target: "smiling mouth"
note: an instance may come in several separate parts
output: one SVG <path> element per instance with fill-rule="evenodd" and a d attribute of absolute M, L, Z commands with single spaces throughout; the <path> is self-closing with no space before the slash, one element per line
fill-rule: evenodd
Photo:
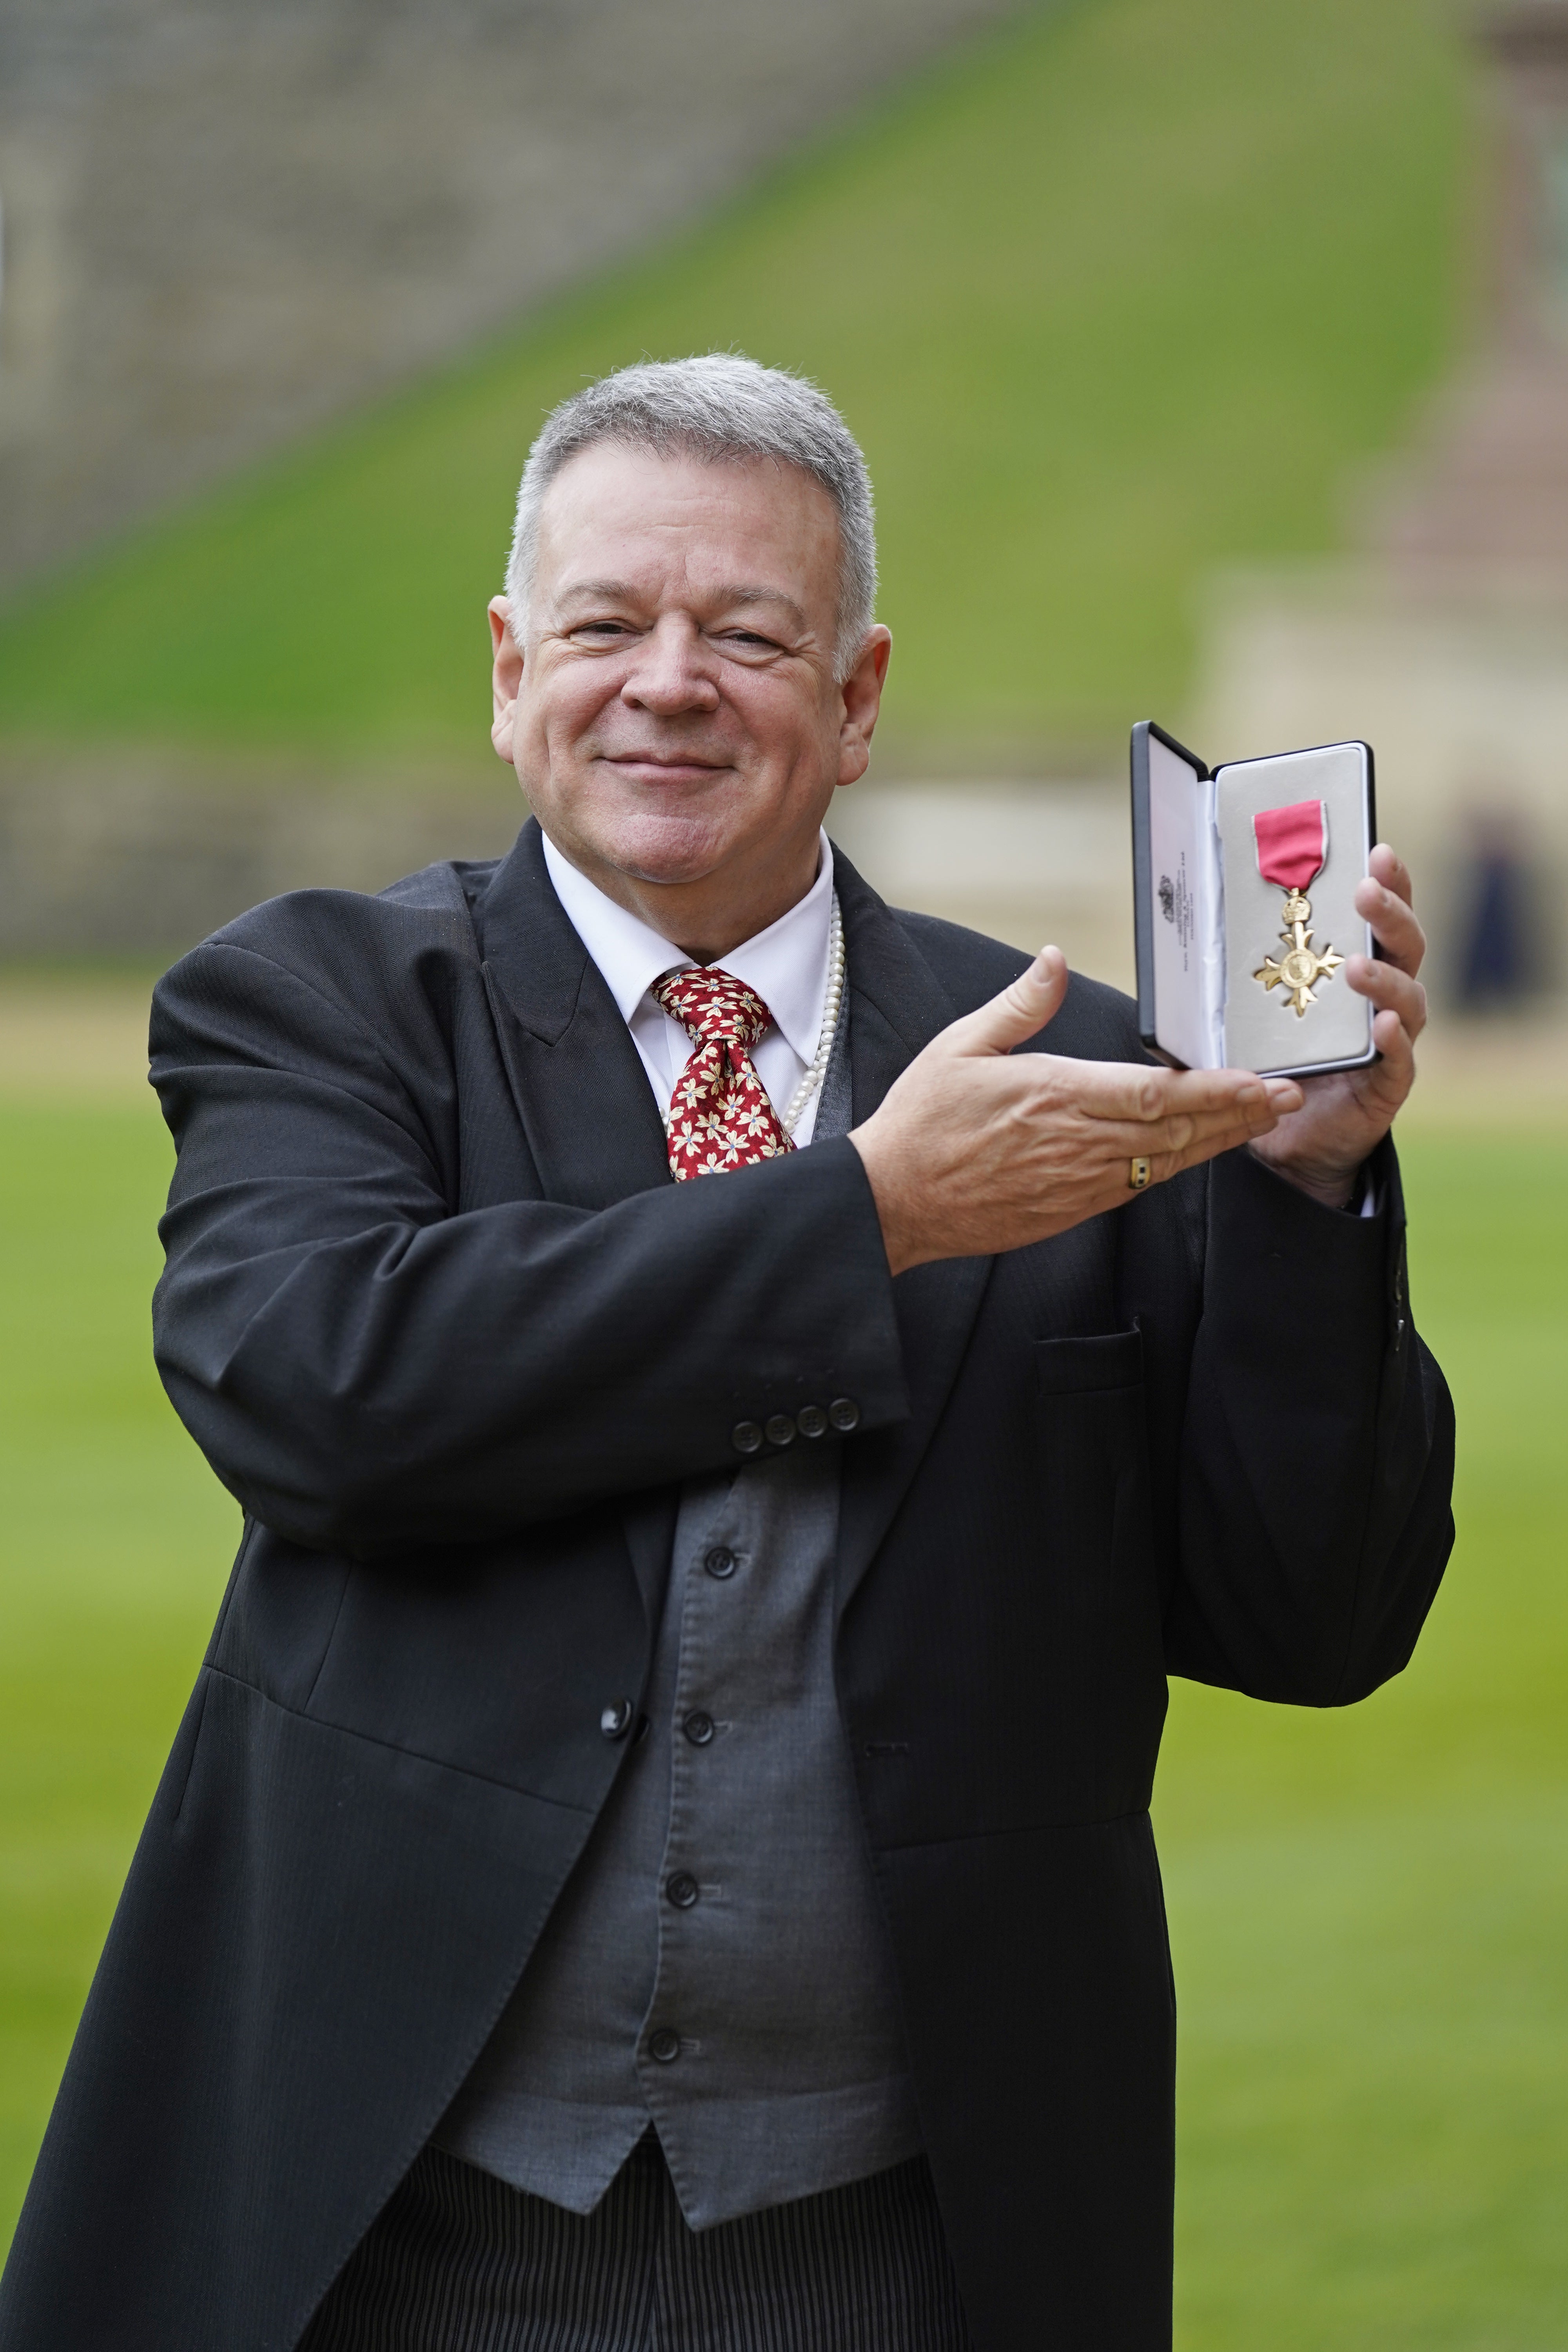
<path fill-rule="evenodd" d="M 731 764 L 728 761 L 710 759 L 695 753 L 670 754 L 648 751 L 629 751 L 602 755 L 607 763 L 624 768 L 641 768 L 665 772 L 672 774 L 695 772 L 716 773 L 727 769 Z"/>

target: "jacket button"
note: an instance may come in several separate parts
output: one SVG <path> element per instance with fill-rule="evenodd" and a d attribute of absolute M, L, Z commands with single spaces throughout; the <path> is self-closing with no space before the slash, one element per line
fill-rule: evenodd
<path fill-rule="evenodd" d="M 689 1873 L 680 1872 L 676 1874 L 668 1881 L 666 1891 L 668 1898 L 677 1908 L 687 1909 L 695 1905 L 699 1898 L 700 1889 L 697 1880 Z"/>
<path fill-rule="evenodd" d="M 801 1409 L 796 1417 L 796 1425 L 801 1435 L 810 1439 L 819 1438 L 828 1428 L 827 1415 L 821 1407 L 816 1404 L 808 1404 Z"/>
<path fill-rule="evenodd" d="M 848 1433 L 856 1428 L 861 1416 L 858 1405 L 852 1400 L 842 1397 L 834 1401 L 828 1409 L 828 1418 L 834 1430 L 842 1433 Z"/>
<path fill-rule="evenodd" d="M 679 2036 L 670 2028 L 663 2028 L 655 2032 L 650 2038 L 648 2047 L 653 2057 L 661 2063 L 670 2063 L 679 2055 Z"/>
<path fill-rule="evenodd" d="M 622 1698 L 606 1706 L 602 1711 L 599 1720 L 599 1727 L 605 1738 L 614 1741 L 623 1738 L 633 1724 L 635 1710 L 630 1699 Z"/>
<path fill-rule="evenodd" d="M 742 1421 L 735 1425 L 731 1433 L 731 1442 L 736 1451 L 744 1455 L 753 1454 L 762 1448 L 763 1441 L 763 1433 L 761 1426 L 752 1421 Z"/>
<path fill-rule="evenodd" d="M 766 1435 L 769 1442 L 776 1447 L 786 1446 L 793 1442 L 796 1433 L 795 1423 L 790 1415 L 779 1413 L 770 1417 L 766 1424 Z"/>
<path fill-rule="evenodd" d="M 737 1565 L 736 1555 L 727 1547 L 719 1546 L 709 1549 L 704 1563 L 707 1572 L 716 1579 L 726 1580 L 734 1574 Z"/>
<path fill-rule="evenodd" d="M 701 1747 L 710 1743 L 715 1735 L 715 1726 L 712 1718 L 706 1711 L 697 1710 L 689 1714 L 682 1726 L 686 1738 L 693 1745 Z"/>

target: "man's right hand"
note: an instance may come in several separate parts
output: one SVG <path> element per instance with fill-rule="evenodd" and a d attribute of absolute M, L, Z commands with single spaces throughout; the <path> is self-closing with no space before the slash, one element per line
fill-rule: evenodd
<path fill-rule="evenodd" d="M 1297 1084 L 1233 1070 L 1194 1072 L 1011 1052 L 1049 1024 L 1067 994 L 1068 965 L 1059 950 L 1047 946 L 1026 972 L 989 1003 L 942 1031 L 898 1079 L 876 1113 L 850 1134 L 870 1181 L 892 1273 L 936 1259 L 994 1254 L 1039 1241 L 1135 1198 L 1129 1181 L 1132 1158 L 1147 1157 L 1154 1182 L 1268 1132 L 1304 1100 Z"/>

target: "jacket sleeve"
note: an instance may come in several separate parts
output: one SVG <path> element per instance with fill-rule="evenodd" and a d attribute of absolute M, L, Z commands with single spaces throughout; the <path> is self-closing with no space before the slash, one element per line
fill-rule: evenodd
<path fill-rule="evenodd" d="M 1372 1163 L 1379 1213 L 1364 1218 L 1326 1210 L 1242 1151 L 1214 1163 L 1209 1182 L 1202 1292 L 1179 1454 L 1179 1560 L 1167 1613 L 1167 1660 L 1172 1672 L 1268 1699 L 1322 1706 L 1356 1700 L 1406 1663 L 1452 1548 L 1453 1410 L 1441 1372 L 1413 1328 L 1407 1294 L 1403 1200 L 1394 1150 L 1385 1142 Z"/>
<path fill-rule="evenodd" d="M 857 1151 L 842 1139 L 712 1181 L 664 1184 L 598 1212 L 528 1199 L 454 1214 L 418 1049 L 404 1068 L 372 1028 L 292 968 L 220 940 L 195 951 L 159 984 L 152 1024 L 153 1076 L 178 1148 L 154 1310 L 155 1359 L 174 1407 L 221 1479 L 256 1518 L 298 1544 L 373 1559 L 428 1544 L 478 1541 L 608 1498 L 735 1463 L 735 1424 L 847 1397 L 869 1428 L 907 1412 L 889 1276 L 872 1197 Z"/>

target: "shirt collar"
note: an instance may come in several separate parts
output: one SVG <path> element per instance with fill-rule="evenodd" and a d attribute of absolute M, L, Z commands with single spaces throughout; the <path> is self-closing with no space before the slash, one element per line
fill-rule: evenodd
<path fill-rule="evenodd" d="M 807 894 L 775 922 L 721 959 L 723 969 L 752 989 L 767 1006 L 775 1026 L 803 1063 L 809 1064 L 816 1052 L 826 997 L 833 877 L 833 847 L 823 833 L 817 877 Z M 693 960 L 637 917 L 617 905 L 568 861 L 545 835 L 542 854 L 559 900 L 609 988 L 622 1016 L 628 1024 L 654 982 L 671 969 L 689 967 Z"/>

